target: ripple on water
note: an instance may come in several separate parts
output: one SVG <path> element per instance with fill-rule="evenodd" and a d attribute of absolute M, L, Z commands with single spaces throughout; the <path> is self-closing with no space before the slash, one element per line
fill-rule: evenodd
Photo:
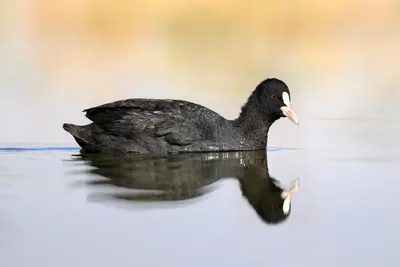
<path fill-rule="evenodd" d="M 0 147 L 0 152 L 35 152 L 35 151 L 48 152 L 57 151 L 62 152 L 75 151 L 79 151 L 81 147 L 73 146 L 26 146 L 20 147 L 6 146 L 2 146 L 4 147 Z M 292 148 L 274 147 L 270 147 L 266 149 L 269 152 L 276 152 L 290 150 L 302 150 L 304 149 L 298 148 Z"/>

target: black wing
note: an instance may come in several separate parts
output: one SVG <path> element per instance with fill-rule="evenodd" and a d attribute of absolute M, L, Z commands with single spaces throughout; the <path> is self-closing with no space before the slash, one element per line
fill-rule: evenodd
<path fill-rule="evenodd" d="M 146 135 L 152 137 L 158 137 L 165 136 L 165 140 L 169 143 L 175 145 L 187 145 L 206 138 L 205 125 L 208 121 L 203 119 L 212 116 L 220 116 L 205 107 L 190 102 L 174 100 L 144 99 L 139 98 L 118 101 L 83 110 L 86 112 L 86 117 L 113 135 L 121 135 L 129 139 L 139 135 Z"/>

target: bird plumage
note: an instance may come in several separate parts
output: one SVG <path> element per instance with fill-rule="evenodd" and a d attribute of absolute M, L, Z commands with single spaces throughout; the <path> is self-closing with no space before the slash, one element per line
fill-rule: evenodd
<path fill-rule="evenodd" d="M 259 85 L 242 108 L 240 116 L 235 120 L 228 120 L 217 113 L 201 105 L 181 100 L 136 98 L 117 101 L 83 110 L 92 123 L 84 126 L 79 126 L 71 124 L 63 124 L 64 129 L 72 135 L 80 146 L 87 152 L 163 153 L 247 150 L 265 149 L 269 127 L 273 122 L 283 116 L 277 105 L 271 105 L 274 99 L 269 99 L 268 93 L 281 94 L 289 91 L 284 83 L 276 79 L 268 79 Z"/>

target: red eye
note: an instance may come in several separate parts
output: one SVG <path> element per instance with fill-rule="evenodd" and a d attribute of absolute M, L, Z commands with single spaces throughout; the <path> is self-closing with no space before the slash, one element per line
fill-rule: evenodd
<path fill-rule="evenodd" d="M 277 97 L 275 95 L 272 95 L 271 97 L 274 101 Z"/>
<path fill-rule="evenodd" d="M 272 210 L 275 211 L 276 211 L 276 205 L 274 204 L 272 204 Z"/>

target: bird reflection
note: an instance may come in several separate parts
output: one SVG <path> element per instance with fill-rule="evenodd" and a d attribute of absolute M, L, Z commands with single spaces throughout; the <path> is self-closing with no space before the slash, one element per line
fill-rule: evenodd
<path fill-rule="evenodd" d="M 86 182 L 90 185 L 110 185 L 130 189 L 128 193 L 103 193 L 110 197 L 116 199 L 140 202 L 147 201 L 172 201 L 193 199 L 208 193 L 213 190 L 213 184 L 223 178 L 236 178 L 239 182 L 242 194 L 264 222 L 273 224 L 285 221 L 290 216 L 292 195 L 297 191 L 299 182 L 298 178 L 294 180 L 288 188 L 284 188 L 279 181 L 269 175 L 266 151 L 219 152 L 165 155 L 155 156 L 131 154 L 79 154 L 75 159 L 95 168 L 85 172 L 98 175 L 103 178 Z"/>

